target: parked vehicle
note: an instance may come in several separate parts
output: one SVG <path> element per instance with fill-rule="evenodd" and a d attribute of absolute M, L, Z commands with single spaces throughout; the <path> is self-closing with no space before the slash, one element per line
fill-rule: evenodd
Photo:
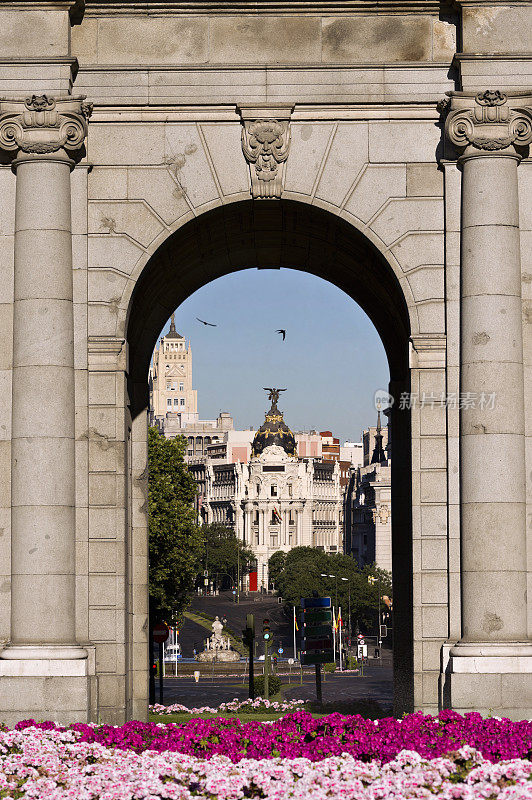
<path fill-rule="evenodd" d="M 172 662 L 178 660 L 182 660 L 181 646 L 178 642 L 178 644 L 170 645 L 165 649 L 164 660 Z"/>

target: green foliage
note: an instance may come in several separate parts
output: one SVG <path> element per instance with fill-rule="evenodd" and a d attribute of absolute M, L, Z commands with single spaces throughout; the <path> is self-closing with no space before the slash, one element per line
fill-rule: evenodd
<path fill-rule="evenodd" d="M 350 596 L 352 626 L 354 632 L 357 622 L 362 629 L 368 632 L 376 628 L 379 596 L 387 595 L 392 597 L 391 574 L 373 565 L 361 568 L 352 557 L 342 554 L 330 554 L 312 547 L 295 547 L 287 553 L 282 571 L 278 574 L 276 585 L 278 594 L 284 598 L 291 616 L 291 606 L 300 607 L 301 598 L 311 597 L 315 589 L 320 596 L 331 596 L 333 604 L 341 607 L 343 622 L 347 626 Z M 376 578 L 374 583 L 369 582 L 367 578 Z M 328 576 L 337 575 L 337 580 Z M 381 608 L 385 607 L 381 600 Z"/>
<path fill-rule="evenodd" d="M 286 553 L 279 550 L 272 554 L 268 561 L 268 568 L 269 582 L 275 587 L 279 586 L 278 585 L 279 578 L 285 568 L 286 558 Z"/>
<path fill-rule="evenodd" d="M 149 524 L 149 588 L 150 612 L 153 616 L 173 623 L 188 604 L 203 553 L 201 530 L 197 523 L 197 517 L 194 505 L 197 487 L 184 462 L 187 444 L 185 438 L 165 439 L 153 426 L 148 433 L 148 459 L 149 473 L 148 496 Z"/>
<path fill-rule="evenodd" d="M 223 575 L 230 575 L 233 585 L 236 584 L 238 568 L 241 576 L 247 573 L 255 558 L 254 553 L 238 539 L 233 529 L 220 524 L 214 524 L 204 525 L 201 529 L 204 545 L 204 566 L 213 579 L 218 572 L 217 585 L 222 585 L 224 580 Z M 226 576 L 225 583 L 230 581 Z"/>
<path fill-rule="evenodd" d="M 336 670 L 336 664 L 333 662 L 328 662 L 323 665 L 324 671 L 328 673 L 334 673 Z"/>
<path fill-rule="evenodd" d="M 269 695 L 270 698 L 281 690 L 282 681 L 278 676 L 270 674 L 268 677 Z M 254 678 L 254 682 L 255 696 L 264 697 L 265 686 L 264 685 L 264 675 Z"/>

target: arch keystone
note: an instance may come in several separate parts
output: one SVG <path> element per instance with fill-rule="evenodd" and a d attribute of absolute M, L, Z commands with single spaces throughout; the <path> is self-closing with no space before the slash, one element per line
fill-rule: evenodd
<path fill-rule="evenodd" d="M 294 105 L 264 106 L 255 106 L 239 105 L 238 110 L 242 119 L 242 150 L 250 170 L 252 198 L 280 198 L 284 187 L 285 167 L 290 147 L 290 120 Z"/>

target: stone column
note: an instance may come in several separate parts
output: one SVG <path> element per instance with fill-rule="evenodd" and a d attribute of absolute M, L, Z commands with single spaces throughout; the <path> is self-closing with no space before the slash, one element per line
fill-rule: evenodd
<path fill-rule="evenodd" d="M 525 504 L 524 403 L 520 256 L 517 169 L 524 147 L 532 141 L 532 97 L 495 91 L 477 93 L 453 92 L 446 127 L 448 138 L 458 149 L 462 175 L 461 258 L 460 461 L 462 638 L 451 651 L 451 701 L 454 708 L 497 708 L 496 713 L 520 716 L 525 701 L 532 707 L 532 646 L 527 637 L 526 610 L 526 529 Z"/>
<path fill-rule="evenodd" d="M 87 658 L 87 652 L 75 642 L 75 535 L 74 376 L 70 172 L 86 136 L 90 106 L 78 98 L 56 98 L 35 95 L 25 100 L 3 100 L 0 104 L 0 148 L 16 155 L 11 165 L 17 176 L 16 188 L 13 349 L 12 468 L 12 596 L 11 641 L 0 657 L 10 661 L 55 660 L 52 675 L 78 675 L 80 670 L 63 669 L 60 662 Z M 28 675 L 28 669 L 11 664 L 12 673 Z"/>

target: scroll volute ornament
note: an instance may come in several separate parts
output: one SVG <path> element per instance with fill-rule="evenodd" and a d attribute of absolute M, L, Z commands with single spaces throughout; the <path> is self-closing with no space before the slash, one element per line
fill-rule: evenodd
<path fill-rule="evenodd" d="M 290 116 L 294 106 L 273 107 L 239 106 L 243 125 L 241 135 L 242 150 L 250 169 L 251 183 L 251 191 L 253 198 L 280 198 L 284 187 L 284 167 L 289 154 L 290 144 Z"/>
<path fill-rule="evenodd" d="M 33 95 L 23 100 L 0 99 L 0 149 L 7 151 L 18 151 L 22 154 L 35 155 L 57 153 L 62 150 L 72 157 L 81 147 L 87 134 L 87 121 L 92 112 L 92 104 L 84 102 L 84 97 L 69 97 L 56 98 L 46 95 Z"/>
<path fill-rule="evenodd" d="M 475 95 L 463 92 L 449 93 L 451 100 L 445 126 L 448 138 L 465 156 L 474 155 L 477 151 L 497 152 L 506 150 L 510 154 L 516 154 L 515 148 L 527 146 L 532 142 L 532 96 L 515 93 L 507 94 L 497 90 L 487 90 Z"/>

